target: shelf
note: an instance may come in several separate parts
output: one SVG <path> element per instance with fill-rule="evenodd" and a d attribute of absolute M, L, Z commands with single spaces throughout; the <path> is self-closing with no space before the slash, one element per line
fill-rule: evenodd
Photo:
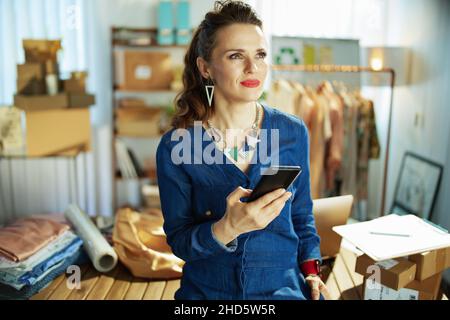
<path fill-rule="evenodd" d="M 123 178 L 120 174 L 116 174 L 115 177 L 116 180 L 122 180 L 120 181 L 127 180 L 148 180 L 152 181 L 156 180 L 156 169 L 151 169 L 153 170 L 149 170 L 145 171 L 148 172 L 148 175 L 135 178 Z"/>
<path fill-rule="evenodd" d="M 188 45 L 179 45 L 175 44 L 171 45 L 164 45 L 152 44 L 146 45 L 130 44 L 114 43 L 113 41 L 112 47 L 113 45 L 113 50 L 117 50 L 136 49 L 146 49 L 150 50 L 159 49 L 181 49 L 186 50 L 188 49 Z"/>
<path fill-rule="evenodd" d="M 162 134 L 153 136 L 147 136 L 129 135 L 119 134 L 115 134 L 115 137 L 118 138 L 138 139 L 153 139 L 151 140 L 160 139 L 162 136 Z"/>
<path fill-rule="evenodd" d="M 179 93 L 181 91 L 172 90 L 168 89 L 154 90 L 128 90 L 113 88 L 114 94 L 174 94 L 174 95 Z"/>
<path fill-rule="evenodd" d="M 80 155 L 87 152 L 84 144 L 79 146 L 66 149 L 57 154 L 37 156 L 38 155 L 28 155 L 24 154 L 10 155 L 6 155 L 0 154 L 0 160 L 4 159 L 7 160 L 37 160 L 41 159 L 62 158 L 66 158 L 71 159 L 76 158 Z"/>
<path fill-rule="evenodd" d="M 119 27 L 111 27 L 112 37 L 112 44 L 113 50 L 117 48 L 122 48 L 126 49 L 130 48 L 135 49 L 181 49 L 185 50 L 188 48 L 188 44 L 183 45 L 177 44 L 165 45 L 157 43 L 158 28 L 141 28 Z M 144 44 L 135 43 L 140 41 L 146 43 Z M 191 29 L 191 33 L 193 33 L 195 29 Z"/>
<path fill-rule="evenodd" d="M 124 178 L 120 176 L 116 176 L 116 178 L 114 178 L 118 181 L 131 180 L 152 180 L 152 178 L 145 176 L 145 177 L 129 178 Z"/>
<path fill-rule="evenodd" d="M 176 96 L 182 90 L 171 90 L 170 86 L 165 89 L 149 90 L 129 90 L 120 88 L 115 82 L 110 86 L 113 91 L 112 99 L 113 115 L 112 145 L 113 169 L 112 175 L 113 181 L 113 205 L 114 209 L 127 198 L 131 199 L 128 193 L 137 185 L 147 184 L 149 181 L 152 185 L 157 181 L 156 176 L 156 169 L 144 169 L 142 165 L 138 166 L 144 171 L 137 171 L 146 175 L 134 178 L 123 178 L 120 173 L 115 171 L 119 168 L 119 159 L 116 152 L 115 142 L 121 140 L 127 149 L 139 148 L 143 152 L 135 153 L 136 160 L 140 163 L 148 159 L 154 165 L 156 154 L 157 145 L 164 133 L 156 134 L 157 130 L 151 131 L 144 127 L 143 132 L 149 135 L 131 134 L 121 134 L 117 129 L 115 121 L 118 121 L 116 111 L 120 106 L 120 99 L 136 99 L 141 100 L 150 109 L 157 108 L 166 113 L 167 106 L 172 106 Z M 182 66 L 188 45 L 161 45 L 157 44 L 157 28 L 141 28 L 111 27 L 112 36 L 110 49 L 113 56 L 119 53 L 123 54 L 132 50 L 141 51 L 165 52 L 171 55 L 171 60 L 175 62 L 174 67 Z M 129 133 L 139 132 L 138 128 L 132 127 Z M 125 189 L 125 194 L 118 194 L 119 189 Z M 116 67 L 113 59 L 112 67 L 113 75 Z M 127 191 L 127 184 L 131 188 Z"/>

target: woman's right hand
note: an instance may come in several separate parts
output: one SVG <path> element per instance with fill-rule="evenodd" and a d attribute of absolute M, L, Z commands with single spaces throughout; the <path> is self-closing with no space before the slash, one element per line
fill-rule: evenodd
<path fill-rule="evenodd" d="M 245 189 L 240 186 L 228 195 L 226 200 L 227 206 L 226 211 L 222 219 L 215 223 L 213 227 L 213 231 L 217 239 L 224 243 L 228 243 L 241 234 L 257 230 L 263 229 L 279 215 L 283 208 L 286 202 L 293 193 L 287 192 L 283 189 L 278 189 L 268 193 L 253 201 L 248 203 L 240 201 L 241 198 L 250 196 L 252 190 Z"/>

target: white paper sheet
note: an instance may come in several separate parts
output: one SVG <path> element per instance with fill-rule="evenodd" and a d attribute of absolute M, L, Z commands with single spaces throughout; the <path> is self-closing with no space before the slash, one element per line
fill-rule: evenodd
<path fill-rule="evenodd" d="M 71 204 L 65 212 L 65 216 L 74 227 L 76 232 L 84 242 L 84 247 L 96 270 L 103 272 L 107 272 L 111 270 L 116 266 L 118 258 L 116 253 L 90 219 L 87 214 L 82 211 L 78 206 Z"/>
<path fill-rule="evenodd" d="M 333 227 L 333 230 L 339 234 L 345 239 L 376 261 L 380 261 L 442 248 L 450 246 L 450 235 L 447 233 L 433 226 L 416 216 L 412 215 L 399 216 L 395 214 L 391 214 L 374 220 L 347 225 Z M 399 234 L 404 236 L 372 234 L 373 233 Z"/>

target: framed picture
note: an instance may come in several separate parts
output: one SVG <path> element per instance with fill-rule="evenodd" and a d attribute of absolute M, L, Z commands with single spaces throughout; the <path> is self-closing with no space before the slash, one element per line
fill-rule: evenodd
<path fill-rule="evenodd" d="M 413 214 L 425 219 L 431 220 L 431 215 L 439 188 L 443 169 L 442 165 L 418 155 L 414 154 L 410 152 L 406 152 L 403 158 L 402 165 L 396 187 L 393 204 L 391 209 L 391 213 L 404 214 Z"/>

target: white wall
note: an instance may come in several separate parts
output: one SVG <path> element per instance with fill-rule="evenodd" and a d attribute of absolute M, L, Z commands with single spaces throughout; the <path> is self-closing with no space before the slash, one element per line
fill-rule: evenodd
<path fill-rule="evenodd" d="M 412 84 L 406 88 L 396 89 L 394 104 L 392 144 L 387 202 L 391 203 L 396 181 L 404 151 L 409 150 L 424 156 L 444 165 L 444 170 L 436 205 L 431 220 L 450 230 L 450 214 L 448 210 L 450 206 L 450 170 L 450 128 L 449 124 L 450 114 L 450 40 L 449 36 L 450 24 L 450 2 L 445 0 L 435 0 L 431 1 L 417 0 L 389 1 L 388 20 L 386 39 L 386 45 L 402 45 L 410 47 L 414 50 L 412 65 Z M 424 114 L 424 125 L 417 127 L 413 124 L 415 113 Z M 450 269 L 444 275 L 448 291 L 450 280 Z"/>
<path fill-rule="evenodd" d="M 388 1 L 388 20 L 386 39 L 386 45 L 406 46 L 413 50 L 412 67 L 412 82 L 408 87 L 395 88 L 392 136 L 391 158 L 389 166 L 388 205 L 391 202 L 404 151 L 409 150 L 447 166 L 444 170 L 449 171 L 449 157 L 450 127 L 448 123 L 450 116 L 449 102 L 450 98 L 450 63 L 448 58 L 450 54 L 450 44 L 448 32 L 450 28 L 450 3 L 445 0 L 435 0 L 431 1 L 419 0 Z M 444 177 L 438 200 L 439 205 L 435 209 L 433 220 L 447 228 L 450 228 L 450 215 L 443 209 L 450 206 L 448 195 L 448 173 Z M 416 113 L 422 114 L 424 121 L 422 126 L 414 126 L 414 118 Z"/>

